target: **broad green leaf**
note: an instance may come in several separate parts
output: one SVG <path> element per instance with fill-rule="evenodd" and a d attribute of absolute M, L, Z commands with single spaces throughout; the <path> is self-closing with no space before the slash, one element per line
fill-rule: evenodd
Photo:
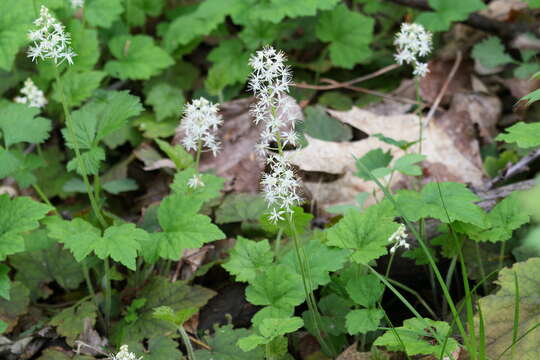
<path fill-rule="evenodd" d="M 353 210 L 348 211 L 342 219 L 335 225 L 327 230 L 328 245 L 355 250 L 351 258 L 358 263 L 368 263 L 387 253 L 388 238 L 396 231 L 400 225 L 393 221 L 395 214 L 392 206 L 388 201 L 384 201 L 376 205 L 371 206 L 361 213 L 357 211 Z"/>
<path fill-rule="evenodd" d="M 3 164 L 0 167 L 0 179 L 4 178 L 11 175 L 16 172 L 21 168 L 23 164 L 21 162 L 18 158 L 14 153 L 0 147 L 0 164 Z"/>
<path fill-rule="evenodd" d="M 216 292 L 196 285 L 191 287 L 182 281 L 170 282 L 168 278 L 154 276 L 146 286 L 139 292 L 139 298 L 145 298 L 146 302 L 143 307 L 138 310 L 137 319 L 133 322 L 129 323 L 123 320 L 116 325 L 113 331 L 113 342 L 118 345 L 132 341 L 137 342 L 150 335 L 154 336 L 167 335 L 169 332 L 177 330 L 175 326 L 165 321 L 157 319 L 153 317 L 153 310 L 158 307 L 163 306 L 167 306 L 176 311 L 188 308 L 200 308 L 206 304 L 208 300 L 214 296 Z"/>
<path fill-rule="evenodd" d="M 113 180 L 105 183 L 102 185 L 103 189 L 109 193 L 116 195 L 120 193 L 125 192 L 133 191 L 138 189 L 138 186 L 134 179 L 128 178 Z"/>
<path fill-rule="evenodd" d="M 255 305 L 260 305 L 271 306 L 275 308 L 287 310 L 295 307 L 304 301 L 304 294 L 301 277 L 284 265 L 274 265 L 267 268 L 265 272 L 259 273 L 251 284 L 246 288 L 246 297 L 249 302 Z"/>
<path fill-rule="evenodd" d="M 252 335 L 245 337 L 238 340 L 237 344 L 242 350 L 242 351 L 246 352 L 254 350 L 260 345 L 266 344 L 270 341 L 259 335 Z"/>
<path fill-rule="evenodd" d="M 222 265 L 230 274 L 235 276 L 236 281 L 247 282 L 252 282 L 256 279 L 257 275 L 263 272 L 273 263 L 274 255 L 267 240 L 257 241 L 250 240 L 239 236 L 236 241 L 235 247 L 230 252 L 230 259 L 226 264 Z"/>
<path fill-rule="evenodd" d="M 165 0 L 130 0 L 125 10 L 126 14 L 126 18 L 128 25 L 133 26 L 139 26 L 144 25 L 147 16 L 155 17 L 160 15 L 162 11 L 165 4 Z"/>
<path fill-rule="evenodd" d="M 292 318 L 276 319 L 264 319 L 259 327 L 260 334 L 268 339 L 272 339 L 295 331 L 299 329 L 303 326 L 303 320 L 298 317 L 290 317 Z"/>
<path fill-rule="evenodd" d="M 353 105 L 353 102 L 350 96 L 338 91 L 328 91 L 321 95 L 318 99 L 318 103 L 324 106 L 337 110 L 343 111 L 347 111 L 351 109 Z M 343 123 L 337 121 L 341 124 Z"/>
<path fill-rule="evenodd" d="M 333 10 L 324 12 L 319 16 L 316 29 L 316 34 L 318 38 L 324 42 L 330 42 L 329 46 L 330 58 L 333 64 L 340 67 L 351 69 L 357 64 L 368 59 L 373 54 L 369 46 L 372 40 L 374 24 L 374 19 L 370 17 L 365 16 L 360 13 L 349 10 L 344 3 L 335 7 Z"/>
<path fill-rule="evenodd" d="M 162 49 L 155 45 L 152 37 L 144 35 L 122 35 L 112 38 L 109 42 L 109 49 L 117 60 L 110 60 L 105 66 L 105 71 L 112 76 L 116 77 L 123 80 L 127 79 L 134 80 L 146 80 L 153 76 L 158 74 L 166 68 L 174 64 L 173 59 Z"/>
<path fill-rule="evenodd" d="M 70 70 L 63 74 L 61 79 L 66 100 L 69 106 L 76 107 L 80 105 L 91 96 L 94 91 L 98 88 L 102 80 L 106 74 L 101 71 L 87 71 L 80 73 Z M 52 97 L 55 100 L 60 103 L 63 101 L 63 97 L 60 92 L 58 87 L 58 83 L 54 82 L 54 91 Z"/>
<path fill-rule="evenodd" d="M 518 122 L 518 123 L 506 129 L 506 133 L 502 133 L 497 136 L 496 140 L 503 141 L 510 143 L 517 143 L 518 146 L 522 148 L 531 148 L 540 146 L 540 122 L 530 123 Z M 520 99 L 523 100 L 528 100 L 529 104 L 540 99 L 540 89 Z"/>
<path fill-rule="evenodd" d="M 12 172 L 6 175 L 12 176 L 16 181 L 20 188 L 26 188 L 36 183 L 37 179 L 33 172 L 37 169 L 45 166 L 45 163 L 39 155 L 31 153 L 26 155 L 21 149 L 14 148 L 10 151 L 10 155 L 17 159 L 17 163 L 10 163 L 11 159 L 8 159 L 8 163 L 6 165 L 7 170 L 11 170 Z"/>
<path fill-rule="evenodd" d="M 10 269 L 7 265 L 3 264 L 0 264 L 0 298 L 3 298 L 9 300 L 10 298 L 10 294 L 11 284 L 10 279 L 8 275 Z"/>
<path fill-rule="evenodd" d="M 251 322 L 254 328 L 259 328 L 263 320 L 267 319 L 280 318 L 286 318 L 290 317 L 294 315 L 294 308 L 290 307 L 286 308 L 279 308 L 272 306 L 266 306 L 260 310 L 252 317 Z"/>
<path fill-rule="evenodd" d="M 76 355 L 73 357 L 68 356 L 65 351 L 61 350 L 55 350 L 57 349 L 51 347 L 44 350 L 42 354 L 37 360 L 94 360 L 95 358 L 90 356 L 84 355 Z"/>
<path fill-rule="evenodd" d="M 10 332 L 17 323 L 18 317 L 26 313 L 30 302 L 29 291 L 22 283 L 16 281 L 11 284 L 8 300 L 0 297 L 0 321 L 3 321 L 7 326 L 6 331 Z M 0 328 L 2 328 L 1 323 Z"/>
<path fill-rule="evenodd" d="M 63 310 L 50 319 L 50 325 L 55 326 L 58 334 L 66 338 L 66 342 L 71 346 L 75 346 L 75 341 L 79 335 L 85 331 L 85 323 L 89 322 L 92 327 L 95 323 L 98 310 L 92 301 L 85 301 L 80 304 L 76 304 Z"/>
<path fill-rule="evenodd" d="M 90 25 L 99 27 L 108 28 L 117 20 L 119 19 L 121 14 L 123 11 L 123 5 L 122 7 L 123 0 L 86 0 L 84 8 L 84 15 L 86 20 Z"/>
<path fill-rule="evenodd" d="M 268 214 L 266 213 L 262 216 L 260 220 L 262 228 L 266 231 L 270 233 L 277 233 L 279 229 L 283 229 L 284 233 L 290 236 L 302 235 L 309 227 L 310 223 L 313 218 L 312 214 L 304 212 L 303 208 L 299 206 L 295 206 L 292 213 L 282 220 L 278 220 L 275 224 L 268 219 Z M 292 223 L 289 221 L 290 217 L 292 217 Z"/>
<path fill-rule="evenodd" d="M 153 316 L 157 319 L 163 320 L 171 323 L 177 326 L 181 326 L 195 314 L 199 311 L 196 307 L 191 308 L 187 308 L 175 311 L 171 307 L 167 306 L 161 306 L 154 309 Z"/>
<path fill-rule="evenodd" d="M 246 337 L 252 334 L 252 330 L 241 328 L 233 329 L 233 326 L 229 324 L 219 327 L 215 326 L 213 336 L 208 335 L 204 337 L 205 343 L 209 345 L 210 350 L 202 349 L 195 351 L 195 357 L 199 360 L 213 360 L 217 359 L 222 360 L 264 360 L 264 352 L 260 349 L 256 349 L 251 351 L 245 352 L 240 349 L 237 344 L 238 340 Z"/>
<path fill-rule="evenodd" d="M 370 151 L 360 158 L 356 160 L 357 166 L 357 171 L 356 175 L 361 178 L 367 181 L 372 180 L 371 175 L 377 178 L 383 177 L 390 174 L 392 169 L 387 168 L 393 158 L 390 151 L 385 152 L 384 153 L 382 149 L 378 148 Z M 369 172 L 364 169 L 365 166 Z M 358 165 L 360 162 L 363 166 Z"/>
<path fill-rule="evenodd" d="M 516 279 L 519 289 L 519 314 L 517 334 L 518 339 L 540 322 L 540 288 L 538 280 L 538 272 L 540 268 L 540 258 L 532 258 L 524 262 L 515 263 L 511 268 L 504 268 L 500 271 L 498 280 L 495 282 L 501 287 L 495 294 L 479 299 L 485 324 L 487 357 L 495 359 L 499 358 L 504 350 L 512 344 L 514 325 L 516 294 Z M 514 351 L 521 359 L 530 360 L 538 358 L 538 344 L 540 340 L 540 328 L 535 328 L 515 344 Z M 511 359 L 510 349 L 501 359 Z M 475 319 L 476 327 L 478 327 L 478 318 Z"/>
<path fill-rule="evenodd" d="M 97 146 L 93 146 L 87 151 L 81 153 L 80 162 L 79 158 L 75 157 L 67 163 L 67 168 L 69 172 L 75 170 L 80 175 L 86 172 L 87 175 L 95 175 L 99 173 L 101 162 L 105 160 L 105 152 L 102 147 Z M 83 172 L 82 163 L 85 167 Z"/>
<path fill-rule="evenodd" d="M 489 68 L 493 68 L 515 62 L 507 53 L 501 41 L 498 37 L 489 37 L 475 45 L 472 51 L 472 57 L 479 62 L 485 67 Z"/>
<path fill-rule="evenodd" d="M 178 348 L 178 342 L 170 337 L 160 335 L 151 337 L 148 341 L 147 351 L 140 342 L 128 342 L 129 347 L 129 351 L 134 353 L 137 357 L 136 359 L 153 360 L 168 360 L 175 359 L 184 360 L 183 354 Z"/>
<path fill-rule="evenodd" d="M 234 38 L 226 40 L 220 42 L 219 46 L 212 50 L 208 55 L 208 60 L 212 62 L 213 66 L 209 69 L 207 77 L 205 81 L 205 87 L 210 93 L 215 95 L 220 93 L 226 86 L 238 83 L 244 83 L 247 79 L 250 72 L 248 64 L 250 53 L 245 50 L 243 44 L 239 39 Z"/>
<path fill-rule="evenodd" d="M 517 66 L 514 70 L 514 77 L 525 80 L 530 78 L 540 71 L 540 64 L 534 62 L 532 63 L 523 63 Z"/>
<path fill-rule="evenodd" d="M 51 129 L 51 121 L 41 117 L 35 117 L 40 113 L 39 109 L 29 107 L 24 104 L 8 103 L 0 108 L 0 130 L 4 139 L 4 144 L 8 147 L 15 143 L 24 142 L 35 144 L 44 142 L 49 136 Z"/>
<path fill-rule="evenodd" d="M 413 176 L 418 176 L 422 175 L 422 170 L 420 166 L 416 165 L 422 161 L 427 157 L 420 154 L 407 154 L 397 159 L 393 166 L 393 169 L 402 173 L 406 175 Z"/>
<path fill-rule="evenodd" d="M 94 242 L 93 247 L 95 253 L 99 258 L 104 259 L 109 257 L 132 270 L 136 269 L 135 261 L 136 261 L 138 251 L 141 249 L 140 243 L 148 240 L 149 236 L 147 232 L 141 229 L 136 228 L 134 224 L 124 224 L 120 225 L 114 225 L 106 229 L 102 237 L 101 237 Z"/>
<path fill-rule="evenodd" d="M 403 326 L 394 328 L 393 331 L 386 331 L 384 335 L 375 340 L 374 345 L 379 346 L 383 346 L 390 351 L 404 351 L 408 356 L 417 355 L 432 355 L 439 356 L 444 345 L 445 347 L 445 355 L 450 354 L 456 350 L 459 346 L 458 342 L 450 336 L 446 343 L 444 340 L 450 331 L 450 327 L 447 322 L 439 321 L 435 321 L 426 318 L 422 319 L 413 318 L 404 321 Z M 394 330 L 399 335 L 401 342 L 395 337 Z M 405 347 L 404 349 L 402 343 Z"/>
<path fill-rule="evenodd" d="M 210 174 L 201 173 L 201 178 L 204 185 L 203 187 L 192 188 L 188 185 L 188 181 L 196 174 L 195 168 L 191 167 L 179 172 L 175 175 L 173 183 L 171 185 L 171 190 L 176 194 L 182 195 L 201 202 L 202 203 L 220 196 L 225 180 L 221 177 Z"/>
<path fill-rule="evenodd" d="M 367 308 L 373 308 L 382 296 L 385 287 L 375 275 L 368 274 L 349 279 L 346 285 L 346 290 L 350 297 L 355 303 Z"/>
<path fill-rule="evenodd" d="M 264 21 L 256 21 L 252 23 L 247 24 L 244 28 L 238 35 L 239 37 L 250 50 L 255 50 L 265 45 L 270 44 L 276 39 L 277 39 L 281 30 L 281 25 L 268 22 Z"/>
<path fill-rule="evenodd" d="M 466 19 L 470 13 L 483 9 L 486 7 L 482 0 L 427 0 L 434 12 L 424 12 L 417 17 L 416 22 L 420 23 L 432 31 L 444 31 L 449 29 L 452 22 L 461 21 Z"/>
<path fill-rule="evenodd" d="M 21 233 L 35 229 L 39 226 L 39 220 L 43 219 L 48 212 L 52 209 L 47 205 L 35 201 L 28 197 L 18 197 L 14 199 L 10 199 L 6 193 L 0 196 L 0 260 L 4 260 L 6 256 L 20 252 L 25 250 L 24 241 Z"/>
<path fill-rule="evenodd" d="M 486 216 L 482 209 L 473 203 L 481 199 L 462 184 L 451 182 L 435 183 L 433 182 L 426 185 L 420 193 L 408 190 L 402 190 L 397 192 L 396 199 L 398 205 L 410 221 L 417 221 L 422 218 L 432 217 L 446 223 L 456 221 L 460 221 L 473 224 L 482 228 L 486 226 Z"/>
<path fill-rule="evenodd" d="M 371 331 L 377 330 L 380 322 L 384 315 L 383 311 L 379 309 L 372 308 L 368 309 L 359 309 L 351 311 L 346 317 L 346 326 L 347 330 L 350 335 L 355 335 L 360 333 L 364 334 Z"/>
<path fill-rule="evenodd" d="M 516 259 L 516 260 L 521 261 L 527 260 L 534 257 L 540 257 L 540 227 L 538 226 L 528 232 L 522 241 L 520 245 L 512 250 L 512 253 Z"/>
<path fill-rule="evenodd" d="M 39 298 L 47 298 L 52 291 L 46 287 L 50 282 L 54 281 L 62 288 L 68 290 L 73 290 L 78 288 L 80 284 L 84 279 L 82 267 L 67 250 L 62 248 L 59 244 L 49 244 L 53 240 L 48 238 L 45 228 L 34 232 L 25 236 L 26 252 L 9 256 L 9 261 L 13 268 L 17 270 L 15 277 L 16 280 L 21 282 L 31 290 L 31 297 L 34 301 Z M 43 242 L 47 246 L 42 248 L 35 248 L 36 242 Z"/>
<path fill-rule="evenodd" d="M 163 83 L 152 84 L 146 92 L 147 96 L 145 102 L 153 107 L 158 122 L 170 117 L 179 118 L 184 104 L 185 100 L 182 90 L 179 88 L 163 82 Z"/>
<path fill-rule="evenodd" d="M 0 1 L 0 69 L 10 72 L 12 68 L 15 58 L 20 48 L 28 42 L 27 35 L 27 31 L 31 29 L 33 17 L 35 15 L 32 2 L 28 0 L 19 1 L 15 4 L 8 1 Z"/>
<path fill-rule="evenodd" d="M 45 162 L 45 166 L 34 171 L 34 173 L 37 178 L 37 183 L 49 199 L 56 196 L 63 198 L 67 195 L 62 190 L 64 185 L 71 177 L 65 168 L 65 152 L 60 150 L 58 146 L 48 146 L 42 150 L 41 159 Z"/>
<path fill-rule="evenodd" d="M 316 290 L 319 286 L 328 284 L 331 280 L 329 274 L 342 268 L 351 253 L 345 249 L 330 248 L 317 239 L 313 239 L 303 245 L 303 250 L 305 254 L 311 279 L 311 290 Z M 291 249 L 281 260 L 282 263 L 301 276 L 301 272 L 295 250 Z"/>
<path fill-rule="evenodd" d="M 336 119 L 328 116 L 322 107 L 318 106 L 310 106 L 305 109 L 305 118 L 303 125 L 304 133 L 310 136 L 321 140 L 330 141 L 349 141 L 352 137 L 352 131 L 350 127 L 348 127 Z"/>
<path fill-rule="evenodd" d="M 259 20 L 268 21 L 275 23 L 279 23 L 286 17 L 292 18 L 304 16 L 315 16 L 318 10 L 328 10 L 333 8 L 340 0 L 304 0 L 300 2 L 293 2 L 285 0 L 272 0 L 268 1 L 262 0 L 241 0 L 236 11 L 231 12 L 234 22 L 242 24 L 249 24 Z"/>
<path fill-rule="evenodd" d="M 211 219 L 207 216 L 203 215 L 197 213 L 201 205 L 200 199 L 188 197 L 182 194 L 175 194 L 167 197 L 163 200 L 158 210 L 158 217 L 160 225 L 163 231 L 158 233 L 153 233 L 147 242 L 142 243 L 142 253 L 147 261 L 152 261 L 156 255 L 168 259 L 177 260 L 182 256 L 185 249 L 202 247 L 201 246 L 206 243 L 226 237 L 218 227 L 211 223 Z"/>
<path fill-rule="evenodd" d="M 468 236 L 472 239 L 479 241 L 497 242 L 509 240 L 512 236 L 513 231 L 525 224 L 529 222 L 530 218 L 529 213 L 523 209 L 518 193 L 513 193 L 498 203 L 487 215 L 487 221 L 491 226 L 484 229 L 473 226 L 465 227 Z"/>
<path fill-rule="evenodd" d="M 329 295 L 322 297 L 319 303 L 319 307 L 321 314 L 322 331 L 331 335 L 336 336 L 343 334 L 347 331 L 345 326 L 346 316 L 350 311 L 354 304 L 350 300 L 333 293 L 329 294 Z M 317 333 L 313 321 L 313 317 L 310 311 L 305 311 L 302 315 L 305 323 L 305 327 L 313 334 Z"/>
<path fill-rule="evenodd" d="M 244 193 L 234 193 L 226 196 L 221 204 L 217 209 L 215 214 L 216 218 L 215 222 L 219 224 L 248 221 L 258 221 L 261 216 L 267 211 L 267 206 L 266 202 L 262 196 Z"/>
<path fill-rule="evenodd" d="M 100 52 L 98 38 L 97 30 L 85 28 L 80 20 L 76 19 L 73 19 L 69 22 L 67 30 L 71 35 L 71 46 L 77 55 L 73 65 L 70 65 L 69 70 L 71 72 L 80 72 L 90 70 L 92 70 L 98 61 L 100 56 Z M 70 105 L 75 106 L 71 102 Z"/>
<path fill-rule="evenodd" d="M 182 145 L 178 144 L 174 146 L 163 140 L 155 139 L 156 142 L 161 150 L 173 161 L 175 165 L 177 170 L 182 170 L 187 168 L 193 165 L 194 161 L 193 156 L 188 152 L 185 149 Z M 184 188 L 181 185 L 180 188 Z M 209 180 L 207 177 L 207 181 Z M 182 190 L 185 191 L 186 189 Z"/>
<path fill-rule="evenodd" d="M 94 243 L 101 238 L 100 230 L 88 222 L 80 218 L 76 218 L 70 221 L 56 217 L 48 219 L 47 223 L 47 227 L 49 231 L 49 237 L 55 239 L 64 244 L 64 246 L 72 252 L 76 260 L 80 262 L 93 251 Z"/>

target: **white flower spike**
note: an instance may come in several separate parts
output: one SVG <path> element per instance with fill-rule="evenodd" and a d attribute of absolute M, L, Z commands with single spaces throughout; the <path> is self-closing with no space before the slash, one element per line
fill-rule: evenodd
<path fill-rule="evenodd" d="M 184 115 L 181 121 L 180 128 L 184 133 L 184 137 L 182 141 L 183 146 L 188 150 L 193 150 L 197 151 L 200 143 L 201 148 L 206 148 L 212 151 L 213 155 L 216 156 L 220 148 L 220 143 L 217 137 L 217 132 L 218 128 L 223 122 L 222 116 L 218 114 L 218 105 L 210 102 L 206 99 L 202 97 L 193 101 L 184 108 Z"/>
<path fill-rule="evenodd" d="M 427 63 L 422 62 L 418 59 L 426 56 L 432 51 L 432 36 L 431 32 L 425 30 L 423 26 L 415 23 L 403 23 L 399 33 L 397 33 L 394 43 L 397 49 L 397 53 L 395 55 L 396 62 L 401 65 L 406 64 L 412 64 L 414 68 L 413 74 L 418 77 L 424 77 L 429 71 Z"/>
<path fill-rule="evenodd" d="M 34 25 L 38 28 L 28 33 L 28 38 L 33 42 L 33 46 L 29 47 L 27 56 L 34 61 L 38 58 L 42 60 L 52 59 L 56 65 L 61 64 L 64 60 L 73 65 L 73 59 L 76 55 L 70 47 L 70 34 L 65 31 L 64 26 L 51 15 L 47 7 L 42 6 L 40 10 L 40 17 L 34 21 Z"/>
<path fill-rule="evenodd" d="M 70 0 L 72 9 L 84 8 L 84 0 Z"/>
<path fill-rule="evenodd" d="M 122 345 L 120 348 L 120 352 L 119 352 L 115 355 L 109 358 L 112 360 L 141 360 L 144 358 L 142 357 L 137 358 L 135 354 L 128 351 L 128 345 Z"/>
<path fill-rule="evenodd" d="M 194 174 L 188 181 L 188 187 L 194 189 L 205 186 L 204 182 L 202 180 L 202 176 L 199 174 Z"/>
<path fill-rule="evenodd" d="M 39 90 L 29 77 L 24 83 L 23 87 L 20 91 L 23 96 L 18 96 L 14 98 L 14 101 L 22 104 L 26 104 L 30 107 L 43 108 L 47 104 L 47 100 L 44 95 L 43 91 Z"/>
<path fill-rule="evenodd" d="M 388 239 L 389 243 L 393 244 L 393 245 L 390 250 L 390 253 L 394 253 L 399 247 L 404 247 L 405 249 L 409 249 L 410 245 L 406 240 L 407 240 L 407 234 L 405 225 L 401 224 L 398 228 Z"/>

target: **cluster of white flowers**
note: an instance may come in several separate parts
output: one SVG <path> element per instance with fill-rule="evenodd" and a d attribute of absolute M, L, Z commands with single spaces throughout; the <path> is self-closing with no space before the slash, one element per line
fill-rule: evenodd
<path fill-rule="evenodd" d="M 35 26 L 39 29 L 30 31 L 28 35 L 29 39 L 33 42 L 33 46 L 29 47 L 28 52 L 28 56 L 34 61 L 38 58 L 44 60 L 49 59 L 53 59 L 56 65 L 61 64 L 65 59 L 69 64 L 73 64 L 73 57 L 77 56 L 69 46 L 70 42 L 70 34 L 65 32 L 64 26 L 53 17 L 45 6 L 41 6 L 40 13 L 40 17 L 34 21 Z"/>
<path fill-rule="evenodd" d="M 70 0 L 71 4 L 71 7 L 74 9 L 76 9 L 84 7 L 84 0 Z"/>
<path fill-rule="evenodd" d="M 397 52 L 395 56 L 396 61 L 401 65 L 405 63 L 408 64 L 412 64 L 414 68 L 413 75 L 420 77 L 424 77 L 429 71 L 427 63 L 419 61 L 419 58 L 427 56 L 431 52 L 432 46 L 432 36 L 431 32 L 425 30 L 423 26 L 415 23 L 403 23 L 399 33 L 397 33 L 394 43 L 397 48 Z"/>
<path fill-rule="evenodd" d="M 120 352 L 119 352 L 115 355 L 111 357 L 111 360 L 139 360 L 143 359 L 143 357 L 137 358 L 135 354 L 128 351 L 128 345 L 122 345 L 120 348 Z"/>
<path fill-rule="evenodd" d="M 270 154 L 266 160 L 270 166 L 271 172 L 263 175 L 261 182 L 265 199 L 268 205 L 272 209 L 269 217 L 271 221 L 276 222 L 284 219 L 283 215 L 293 213 L 292 208 L 302 200 L 298 193 L 300 185 L 290 164 L 284 156 L 279 154 Z"/>
<path fill-rule="evenodd" d="M 279 141 L 282 147 L 288 144 L 296 145 L 298 138 L 294 129 L 295 125 L 295 119 L 290 116 L 292 103 L 287 96 L 289 88 L 292 83 L 291 74 L 289 67 L 285 65 L 286 57 L 284 53 L 271 47 L 265 47 L 250 58 L 249 63 L 253 70 L 249 82 L 249 88 L 254 94 L 257 100 L 251 110 L 252 115 L 256 124 L 263 123 L 265 127 L 261 133 L 261 140 L 257 147 L 257 153 L 262 156 L 265 156 L 270 148 L 271 143 Z"/>
<path fill-rule="evenodd" d="M 410 245 L 407 241 L 407 236 L 406 229 L 405 225 L 401 224 L 400 225 L 396 231 L 389 237 L 388 241 L 393 245 L 390 250 L 390 253 L 394 253 L 398 247 L 404 247 L 405 249 L 409 249 Z"/>
<path fill-rule="evenodd" d="M 288 98 L 288 91 L 292 82 L 290 69 L 285 65 L 286 57 L 284 53 L 271 47 L 265 47 L 250 58 L 249 63 L 253 70 L 249 82 L 249 88 L 254 94 L 257 100 L 251 111 L 255 124 L 263 123 L 264 127 L 261 133 L 261 139 L 257 147 L 257 152 L 260 156 L 264 156 L 269 167 L 269 173 L 263 175 L 261 182 L 265 199 L 271 211 L 269 218 L 273 223 L 284 219 L 284 214 L 292 214 L 294 206 L 302 202 L 299 193 L 300 183 L 296 178 L 291 165 L 283 153 L 283 147 L 288 144 L 296 145 L 298 139 L 294 129 L 296 120 L 291 116 L 291 107 L 292 103 Z M 271 149 L 272 143 L 277 143 L 277 149 Z M 279 153 L 272 152 L 278 149 Z"/>
<path fill-rule="evenodd" d="M 203 183 L 201 174 L 194 174 L 188 181 L 188 187 L 192 188 L 193 189 L 206 186 L 205 185 L 204 182 Z"/>
<path fill-rule="evenodd" d="M 220 147 L 220 143 L 217 138 L 217 131 L 219 126 L 223 123 L 223 119 L 218 113 L 218 105 L 210 102 L 202 97 L 193 101 L 185 106 L 184 113 L 180 126 L 180 130 L 184 132 L 182 143 L 186 149 L 198 151 L 199 146 L 209 148 L 215 157 L 219 151 Z"/>
<path fill-rule="evenodd" d="M 14 98 L 15 102 L 23 104 L 28 104 L 29 107 L 43 108 L 47 104 L 47 100 L 44 95 L 43 91 L 37 88 L 37 87 L 29 77 L 24 83 L 24 85 L 20 92 L 23 96 L 18 96 Z"/>

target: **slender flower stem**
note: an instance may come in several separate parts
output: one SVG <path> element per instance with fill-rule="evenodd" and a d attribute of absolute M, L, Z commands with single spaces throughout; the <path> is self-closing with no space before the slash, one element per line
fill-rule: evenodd
<path fill-rule="evenodd" d="M 187 350 L 189 360 L 196 360 L 196 359 L 192 345 L 189 337 L 182 324 L 181 326 L 178 326 L 178 330 L 181 336 L 185 346 Z"/>
<path fill-rule="evenodd" d="M 196 155 L 195 164 L 196 173 L 199 174 L 200 156 L 201 158 L 202 148 L 202 140 L 198 140 L 197 145 L 197 151 Z"/>
<path fill-rule="evenodd" d="M 58 213 L 56 209 L 49 200 L 38 184 L 37 183 L 32 185 L 32 186 L 38 194 L 43 201 L 44 202 L 49 206 L 52 208 L 55 213 Z"/>
<path fill-rule="evenodd" d="M 63 109 L 66 120 L 66 125 L 71 142 L 72 141 L 78 164 L 79 165 L 88 196 L 94 213 L 101 225 L 105 228 L 107 227 L 106 222 L 102 215 L 93 193 L 88 177 L 87 173 L 86 165 L 81 156 L 79 144 L 74 131 L 72 119 L 68 107 L 63 85 L 57 68 L 55 65 L 55 75 L 59 91 L 61 95 Z"/>
<path fill-rule="evenodd" d="M 90 277 L 88 266 L 87 266 L 85 261 L 82 261 L 81 264 L 83 273 L 88 291 L 90 292 L 92 300 L 97 308 L 99 308 L 99 304 L 97 300 L 96 294 Z M 98 318 L 103 328 L 103 329 L 107 329 L 105 321 L 101 313 L 101 312 L 98 311 Z"/>
<path fill-rule="evenodd" d="M 284 229 L 280 228 L 277 233 L 276 238 L 274 241 L 274 250 L 276 258 L 279 258 L 279 255 L 283 230 Z"/>

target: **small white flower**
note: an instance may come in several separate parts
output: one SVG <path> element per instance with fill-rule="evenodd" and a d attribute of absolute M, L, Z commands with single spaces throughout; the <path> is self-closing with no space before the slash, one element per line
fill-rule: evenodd
<path fill-rule="evenodd" d="M 204 182 L 202 180 L 202 176 L 199 174 L 194 174 L 188 181 L 188 187 L 194 189 L 205 186 Z"/>
<path fill-rule="evenodd" d="M 416 24 L 403 23 L 399 33 L 397 33 L 394 42 L 397 49 L 397 53 L 394 56 L 397 63 L 401 65 L 406 64 L 412 64 L 414 68 L 414 75 L 420 77 L 425 76 L 429 71 L 426 63 L 420 62 L 419 58 L 427 56 L 431 52 L 432 46 L 432 34 L 428 31 L 426 31 L 422 25 Z"/>
<path fill-rule="evenodd" d="M 84 8 L 84 0 L 70 0 L 72 9 Z"/>
<path fill-rule="evenodd" d="M 283 220 L 283 216 L 284 211 L 278 210 L 274 208 L 271 212 L 269 216 L 269 220 L 274 224 L 281 220 Z"/>
<path fill-rule="evenodd" d="M 29 107 L 43 108 L 47 104 L 47 100 L 44 95 L 43 91 L 39 90 L 30 78 L 29 78 L 24 82 L 24 86 L 20 91 L 20 93 L 25 96 L 19 96 L 14 98 L 15 102 L 23 104 L 28 104 Z"/>
<path fill-rule="evenodd" d="M 121 345 L 120 350 L 117 354 L 110 357 L 111 360 L 141 360 L 144 358 L 142 357 L 137 358 L 135 354 L 128 351 L 128 345 Z"/>
<path fill-rule="evenodd" d="M 70 42 L 70 34 L 64 31 L 64 26 L 53 17 L 45 6 L 41 6 L 40 13 L 40 17 L 34 21 L 35 26 L 39 27 L 37 30 L 33 30 L 28 33 L 28 38 L 33 42 L 33 46 L 29 47 L 27 55 L 34 61 L 38 58 L 42 60 L 52 59 L 56 65 L 61 64 L 65 59 L 69 64 L 73 64 L 73 57 L 77 56 L 69 46 Z"/>
<path fill-rule="evenodd" d="M 193 150 L 197 151 L 199 146 L 207 148 L 211 150 L 215 157 L 220 150 L 220 143 L 217 138 L 218 127 L 223 123 L 223 119 L 218 113 L 218 105 L 210 102 L 206 99 L 202 97 L 193 101 L 185 106 L 183 117 L 181 121 L 180 128 L 184 133 L 182 143 L 187 150 Z"/>
<path fill-rule="evenodd" d="M 394 245 L 390 248 L 390 253 L 394 253 L 395 252 L 397 248 L 402 247 L 409 249 L 410 245 L 406 240 L 407 240 L 407 234 L 405 225 L 401 224 L 400 224 L 397 230 L 389 237 L 388 242 Z"/>

